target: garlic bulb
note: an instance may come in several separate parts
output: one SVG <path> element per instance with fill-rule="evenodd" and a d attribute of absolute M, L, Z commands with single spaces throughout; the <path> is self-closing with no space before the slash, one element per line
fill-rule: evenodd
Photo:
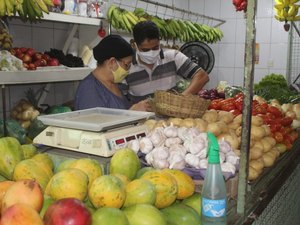
<path fill-rule="evenodd" d="M 226 162 L 225 161 L 225 154 L 223 152 L 219 152 L 220 163 Z"/>
<path fill-rule="evenodd" d="M 169 167 L 170 169 L 174 169 L 183 170 L 181 169 L 185 168 L 185 164 L 186 164 L 184 155 L 181 154 L 173 151 L 170 155 L 168 159 Z"/>
<path fill-rule="evenodd" d="M 199 162 L 199 168 L 202 169 L 207 169 L 208 163 L 207 159 L 201 159 Z"/>
<path fill-rule="evenodd" d="M 207 142 L 206 144 L 206 140 L 203 139 L 203 136 L 198 135 L 193 137 L 189 140 L 187 140 L 184 142 L 184 146 L 187 148 L 190 153 L 195 154 L 199 153 L 202 149 L 206 148 Z"/>
<path fill-rule="evenodd" d="M 222 172 L 228 172 L 234 174 L 235 174 L 236 169 L 234 165 L 228 162 L 224 162 L 226 163 L 221 163 L 221 168 Z"/>
<path fill-rule="evenodd" d="M 170 155 L 172 151 L 177 152 L 184 155 L 185 156 L 187 152 L 187 148 L 180 144 L 176 144 L 178 145 L 172 145 L 169 149 Z"/>
<path fill-rule="evenodd" d="M 234 165 L 238 165 L 239 161 L 239 157 L 232 151 L 230 153 L 229 151 L 226 155 L 226 162 L 228 162 Z"/>
<path fill-rule="evenodd" d="M 218 141 L 220 150 L 220 152 L 227 153 L 233 150 L 232 149 L 232 148 L 229 142 L 227 142 L 223 137 L 222 139 Z"/>
<path fill-rule="evenodd" d="M 196 156 L 200 159 L 205 159 L 207 156 L 207 148 L 206 147 L 204 148 L 197 153 Z"/>
<path fill-rule="evenodd" d="M 174 125 L 170 125 L 170 126 L 165 127 L 163 133 L 164 131 L 165 136 L 168 138 L 174 138 L 178 136 L 178 128 L 173 126 Z"/>
<path fill-rule="evenodd" d="M 151 142 L 150 138 L 146 137 L 144 137 L 140 139 L 139 144 L 140 151 L 145 154 L 147 154 L 152 151 L 153 147 L 152 140 Z"/>
<path fill-rule="evenodd" d="M 169 166 L 169 164 L 167 160 L 155 160 L 152 165 L 154 168 L 161 169 L 168 168 Z"/>
<path fill-rule="evenodd" d="M 150 153 L 148 153 L 145 157 L 145 159 L 148 165 L 152 165 L 154 161 L 153 155 L 151 151 Z"/>
<path fill-rule="evenodd" d="M 165 140 L 166 140 L 166 137 L 163 132 L 163 128 L 157 128 L 153 130 L 149 135 L 149 137 L 151 141 L 155 147 L 161 146 L 163 145 Z"/>
<path fill-rule="evenodd" d="M 200 161 L 198 157 L 195 157 L 195 155 L 188 153 L 187 155 L 186 153 L 185 160 L 186 162 L 189 166 L 199 169 L 199 161 Z"/>
<path fill-rule="evenodd" d="M 131 141 L 127 143 L 126 147 L 130 148 L 131 149 L 135 152 L 137 153 L 138 152 L 140 148 L 140 144 L 138 139 L 134 139 L 136 140 L 131 140 Z"/>
<path fill-rule="evenodd" d="M 171 147 L 173 145 L 177 145 L 182 143 L 182 140 L 178 137 L 169 137 L 171 138 L 167 138 L 165 141 L 164 145 L 167 147 Z"/>
<path fill-rule="evenodd" d="M 153 158 L 156 160 L 158 160 L 167 159 L 169 156 L 169 152 L 168 148 L 161 146 L 159 147 L 157 147 L 153 149 L 151 153 L 153 154 Z"/>
<path fill-rule="evenodd" d="M 178 137 L 183 141 L 187 141 L 185 140 L 189 138 L 188 132 L 188 128 L 184 127 L 180 127 L 177 129 L 178 135 Z"/>
<path fill-rule="evenodd" d="M 192 127 L 194 128 L 189 128 L 188 130 L 188 134 L 193 137 L 198 136 L 200 133 L 199 129 Z"/>

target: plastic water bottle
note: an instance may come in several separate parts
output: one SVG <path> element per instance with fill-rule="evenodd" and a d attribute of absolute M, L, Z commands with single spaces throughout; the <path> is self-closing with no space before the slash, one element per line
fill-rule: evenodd
<path fill-rule="evenodd" d="M 227 198 L 225 182 L 221 169 L 219 155 L 219 146 L 218 142 L 216 138 L 212 133 L 208 133 L 209 148 L 208 149 L 208 165 L 205 176 L 202 192 L 202 210 L 201 225 L 226 225 L 227 221 L 226 215 L 227 207 Z"/>

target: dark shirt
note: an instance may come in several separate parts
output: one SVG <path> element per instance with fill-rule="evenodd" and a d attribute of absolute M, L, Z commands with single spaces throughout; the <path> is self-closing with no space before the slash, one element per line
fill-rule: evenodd
<path fill-rule="evenodd" d="M 76 92 L 75 99 L 75 110 L 88 109 L 88 108 L 101 107 L 111 108 L 124 109 L 130 109 L 130 104 L 126 97 L 122 93 L 121 97 L 117 96 L 109 90 L 99 81 L 94 77 L 92 73 L 91 73 L 80 82 Z"/>

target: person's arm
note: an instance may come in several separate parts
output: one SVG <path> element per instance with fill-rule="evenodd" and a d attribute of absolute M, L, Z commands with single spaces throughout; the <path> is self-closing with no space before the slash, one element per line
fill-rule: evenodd
<path fill-rule="evenodd" d="M 199 69 L 192 77 L 190 84 L 185 91 L 183 91 L 182 95 L 193 94 L 197 94 L 204 86 L 209 80 L 209 76 L 208 75 L 203 69 Z"/>

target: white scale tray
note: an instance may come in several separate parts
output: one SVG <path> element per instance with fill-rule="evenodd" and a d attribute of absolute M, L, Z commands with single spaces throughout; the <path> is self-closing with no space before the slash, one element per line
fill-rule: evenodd
<path fill-rule="evenodd" d="M 120 127 L 144 121 L 149 118 L 155 115 L 154 113 L 150 112 L 137 111 L 129 110 L 113 109 L 107 108 L 97 107 L 92 109 L 81 110 L 70 112 L 55 114 L 38 116 L 38 119 L 42 121 L 46 125 L 68 128 L 98 132 L 102 131 L 106 131 L 111 129 Z"/>

